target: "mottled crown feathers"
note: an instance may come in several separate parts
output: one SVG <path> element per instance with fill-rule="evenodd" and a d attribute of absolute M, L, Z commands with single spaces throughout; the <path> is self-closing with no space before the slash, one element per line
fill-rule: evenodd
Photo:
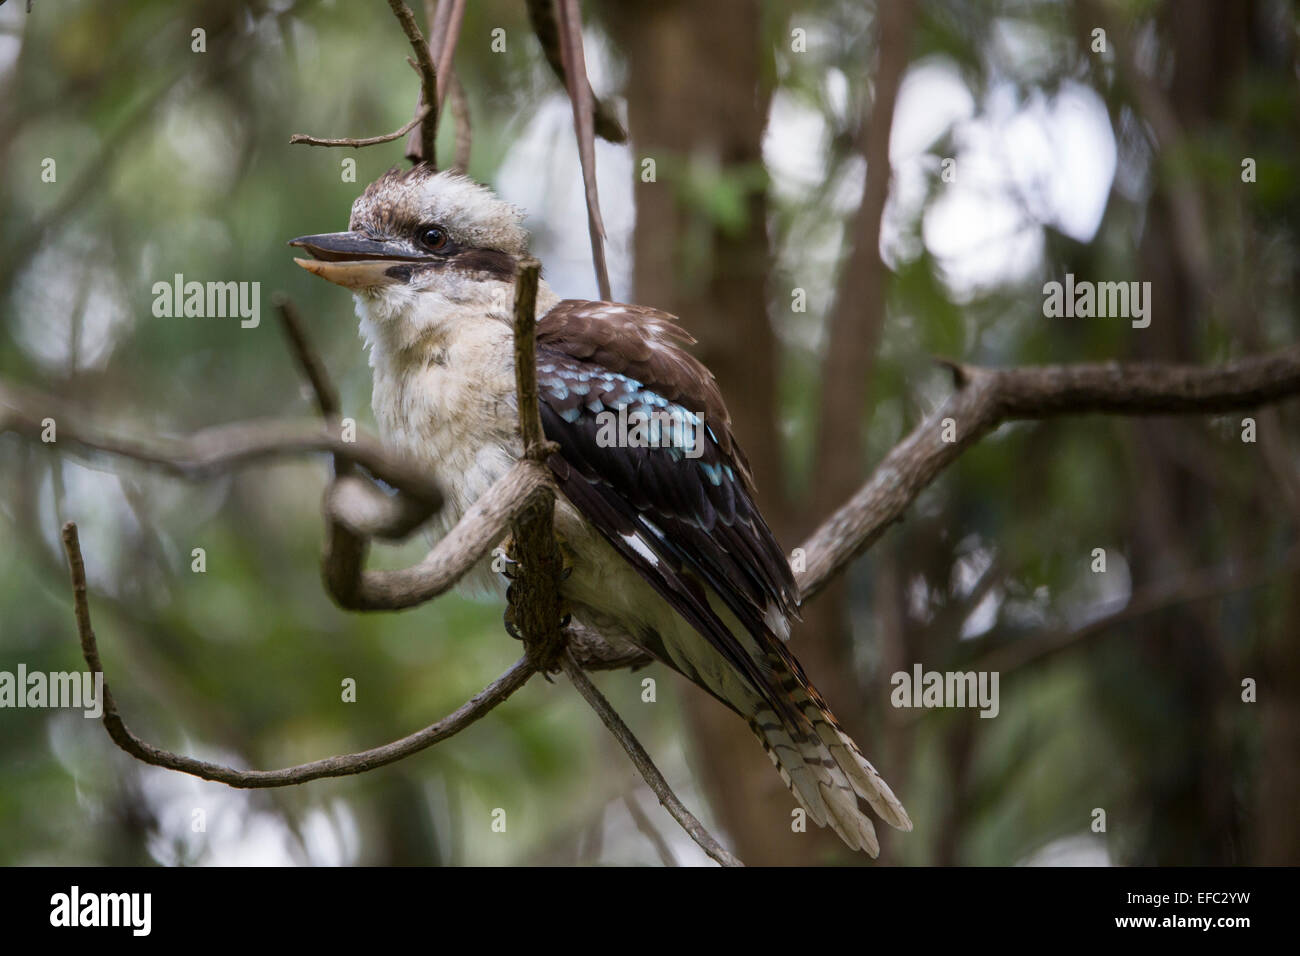
<path fill-rule="evenodd" d="M 528 233 L 522 228 L 523 210 L 497 198 L 490 189 L 459 173 L 448 171 L 435 172 L 423 163 L 405 171 L 394 167 L 366 187 L 353 204 L 348 228 L 385 236 L 399 235 L 423 225 L 439 225 L 465 247 L 491 249 L 520 257 L 527 253 Z"/>

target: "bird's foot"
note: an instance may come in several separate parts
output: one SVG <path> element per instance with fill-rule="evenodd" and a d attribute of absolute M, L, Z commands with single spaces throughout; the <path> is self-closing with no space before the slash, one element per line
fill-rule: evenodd
<path fill-rule="evenodd" d="M 506 592 L 507 605 L 503 617 L 503 624 L 508 634 L 525 644 L 525 650 L 537 669 L 548 675 L 560 671 L 560 656 L 566 644 L 565 636 L 556 633 L 546 619 L 553 612 L 560 632 L 564 631 L 572 622 L 572 613 L 562 593 L 539 594 L 532 591 L 540 585 L 522 575 L 522 565 L 514 555 L 514 540 L 511 536 L 494 555 L 494 567 L 509 580 Z M 560 539 L 557 543 L 559 567 L 552 572 L 560 583 L 572 575 L 576 555 Z M 549 635 L 541 640 L 530 639 L 529 633 Z M 540 621 L 537 616 L 539 607 L 547 609 Z M 526 614 L 521 605 L 528 605 L 533 615 Z M 551 587 L 544 587 L 545 592 L 551 592 Z"/>
<path fill-rule="evenodd" d="M 507 589 L 507 601 L 503 616 L 503 625 L 508 634 L 514 639 L 523 641 L 524 637 L 520 630 L 519 612 L 515 600 L 515 593 L 516 585 L 512 582 Z"/>

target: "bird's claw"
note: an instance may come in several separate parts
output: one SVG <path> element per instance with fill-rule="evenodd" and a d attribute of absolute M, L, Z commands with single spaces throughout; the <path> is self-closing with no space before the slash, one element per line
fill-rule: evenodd
<path fill-rule="evenodd" d="M 573 571 L 575 563 L 574 556 L 570 550 L 563 541 L 558 541 L 558 551 L 560 558 L 561 567 L 558 575 L 559 581 L 564 581 L 568 580 Z"/>
<path fill-rule="evenodd" d="M 513 583 L 507 590 L 507 604 L 503 614 L 503 624 L 504 628 L 509 635 L 516 640 L 523 641 L 524 638 L 519 628 L 518 624 L 516 607 L 509 593 L 513 588 Z"/>
<path fill-rule="evenodd" d="M 517 579 L 520 562 L 513 558 L 507 548 L 499 548 L 494 554 L 495 566 L 500 574 L 512 582 Z"/>

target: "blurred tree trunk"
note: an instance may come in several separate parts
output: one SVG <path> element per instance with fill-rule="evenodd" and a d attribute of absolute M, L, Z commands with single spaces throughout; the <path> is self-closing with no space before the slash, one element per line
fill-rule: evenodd
<path fill-rule="evenodd" d="M 777 399 L 777 343 L 769 320 L 766 284 L 770 265 L 766 189 L 753 173 L 762 165 L 762 144 L 773 70 L 763 44 L 761 5 L 747 0 L 721 0 L 711 3 L 670 0 L 646 6 L 607 5 L 608 22 L 629 66 L 628 94 L 630 131 L 636 160 L 655 159 L 659 181 L 637 184 L 635 295 L 638 302 L 672 311 L 700 342 L 695 353 L 712 369 L 727 400 L 739 438 L 750 459 L 759 490 L 759 504 L 784 546 L 790 547 L 790 505 L 783 487 Z M 792 834 L 790 812 L 796 805 L 746 725 L 706 695 L 682 688 L 691 727 L 695 766 L 737 855 L 751 864 L 802 864 L 834 851 L 838 841 L 822 832 Z M 742 228 L 729 228 L 688 203 L 677 178 L 694 164 L 755 182 L 746 195 L 746 218 Z M 809 640 L 796 649 L 801 659 L 809 657 Z M 816 681 L 817 663 L 805 660 Z"/>
<path fill-rule="evenodd" d="M 1150 865 L 1207 865 L 1243 862 L 1243 815 L 1236 796 L 1236 782 L 1244 768 L 1235 765 L 1230 735 L 1234 708 L 1240 705 L 1217 604 L 1209 615 L 1200 605 L 1184 605 L 1155 616 L 1134 631 L 1136 641 L 1124 652 L 1123 676 L 1111 683 L 1106 693 L 1136 694 L 1163 708 L 1160 737 L 1134 726 L 1123 736 L 1133 745 L 1135 805 L 1129 810 L 1145 815 L 1144 844 L 1130 847 L 1131 863 Z M 1179 151 L 1229 120 L 1233 96 L 1243 79 L 1250 4 L 1223 4 L 1206 0 L 1166 3 L 1159 17 L 1173 71 L 1164 98 L 1180 129 L 1182 141 L 1161 144 L 1164 153 L 1156 158 L 1161 186 L 1148 202 L 1147 225 L 1140 247 L 1141 278 L 1151 280 L 1152 324 L 1131 338 L 1135 357 L 1199 362 L 1208 351 L 1207 328 L 1228 318 L 1212 290 L 1224 287 L 1212 276 L 1200 275 L 1180 253 L 1176 205 L 1182 192 L 1206 188 L 1201 180 L 1172 172 Z M 1252 552 L 1249 529 L 1227 523 L 1244 511 L 1215 500 L 1218 490 L 1185 466 L 1162 420 L 1135 421 L 1136 497 L 1130 523 L 1133 590 L 1197 566 Z M 1133 711 L 1120 707 L 1120 714 L 1133 723 Z"/>

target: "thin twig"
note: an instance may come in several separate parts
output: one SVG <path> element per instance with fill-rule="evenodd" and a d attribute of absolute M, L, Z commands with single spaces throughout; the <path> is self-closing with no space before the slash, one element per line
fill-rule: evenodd
<path fill-rule="evenodd" d="M 358 431 L 353 440 L 345 440 L 337 427 L 311 422 L 271 420 L 241 422 L 208 428 L 186 437 L 137 438 L 112 435 L 87 420 L 84 414 L 54 397 L 20 390 L 0 382 L 0 431 L 13 431 L 39 440 L 45 418 L 55 420 L 57 444 L 65 444 L 84 451 L 98 451 L 135 460 L 179 477 L 195 480 L 207 479 L 246 465 L 313 452 L 327 452 L 364 466 L 375 476 L 436 508 L 441 506 L 442 492 L 425 468 L 381 445 L 378 441 Z"/>
<path fill-rule="evenodd" d="M 558 656 L 565 647 L 564 623 L 559 588 L 565 568 L 553 530 L 554 502 L 553 486 L 547 481 L 544 494 L 536 494 L 534 502 L 511 522 L 511 556 L 516 562 L 515 577 L 507 591 L 509 622 L 524 641 L 531 660 L 548 672 L 556 668 Z M 517 401 L 524 462 L 540 468 L 557 447 L 545 439 L 540 416 L 535 357 L 536 301 L 540 264 L 533 258 L 520 260 L 516 278 L 514 312 L 514 347 Z"/>
<path fill-rule="evenodd" d="M 626 751 L 643 778 L 662 804 L 686 832 L 710 857 L 723 866 L 743 866 L 742 862 L 723 847 L 680 801 L 642 746 L 606 699 L 592 683 L 572 655 L 567 652 L 559 658 L 562 668 L 573 684 Z"/>
<path fill-rule="evenodd" d="M 568 84 L 560 42 L 560 33 L 557 19 L 555 0 L 527 0 L 527 9 L 532 26 L 542 48 L 545 57 L 553 72 L 567 92 Z M 628 135 L 617 117 L 612 106 L 596 97 L 593 91 L 592 96 L 593 127 L 596 135 L 609 142 L 620 144 L 627 143 Z"/>
<path fill-rule="evenodd" d="M 438 83 L 437 70 L 424 37 L 411 10 L 402 0 L 388 0 L 390 8 L 397 19 L 414 51 L 421 78 L 422 92 L 422 101 L 426 106 L 424 118 L 420 125 L 420 156 L 411 161 L 422 161 L 432 168 L 436 168 L 436 155 L 435 146 L 438 121 Z"/>
<path fill-rule="evenodd" d="M 294 134 L 290 136 L 289 144 L 302 144 L 325 147 L 346 147 L 359 148 L 391 142 L 406 135 L 430 115 L 431 108 L 423 105 L 417 112 L 414 118 L 402 127 L 392 133 L 366 138 L 347 138 L 329 139 L 314 137 L 307 134 Z"/>
<path fill-rule="evenodd" d="M 323 507 L 325 539 L 321 562 L 322 579 L 328 593 L 334 596 L 351 594 L 360 589 L 371 534 L 391 539 L 403 537 L 430 517 L 438 509 L 410 495 L 399 492 L 394 498 L 383 494 L 369 480 L 356 475 L 354 463 L 336 454 L 333 458 L 333 477 L 325 492 Z M 337 389 L 331 380 L 319 354 L 312 345 L 296 308 L 286 295 L 278 294 L 274 302 L 296 363 L 316 397 L 317 406 L 327 423 L 339 417 L 341 407 Z"/>
<path fill-rule="evenodd" d="M 463 173 L 468 169 L 472 145 L 472 129 L 467 95 L 457 75 L 452 71 L 449 81 L 450 108 L 455 127 L 456 149 L 453 164 L 453 170 Z"/>
<path fill-rule="evenodd" d="M 432 37 L 430 45 L 437 44 L 436 63 L 439 71 L 438 96 L 438 111 L 442 112 L 448 92 L 451 87 L 451 77 L 454 72 L 453 60 L 466 7 L 466 0 L 447 0 L 450 9 L 438 34 Z"/>
<path fill-rule="evenodd" d="M 514 353 L 521 436 L 525 457 L 538 461 L 544 439 L 540 415 L 535 356 L 536 298 L 539 282 L 540 264 L 536 259 L 529 257 L 519 261 L 516 279 L 514 310 Z"/>
<path fill-rule="evenodd" d="M 441 117 L 446 99 L 450 96 L 456 135 L 456 153 L 452 168 L 464 172 L 468 165 L 471 137 L 467 101 L 454 69 L 454 56 L 465 11 L 465 0 L 449 0 L 441 3 L 436 0 L 425 0 L 426 19 L 429 24 L 428 48 L 437 68 L 438 94 L 437 108 Z M 413 135 L 407 143 L 407 157 L 417 162 L 420 146 Z"/>
<path fill-rule="evenodd" d="M 662 833 L 655 827 L 653 822 L 641 807 L 633 794 L 629 792 L 623 795 L 623 802 L 639 831 L 650 841 L 661 861 L 665 867 L 675 867 L 679 865 Z"/>
<path fill-rule="evenodd" d="M 281 324 L 298 367 L 311 387 L 322 418 L 331 419 L 339 416 L 341 407 L 338 391 L 329 376 L 322 359 L 311 344 L 297 307 L 287 295 L 277 292 L 272 295 L 272 302 L 281 320 Z"/>
<path fill-rule="evenodd" d="M 445 82 L 438 56 L 441 46 L 441 38 L 446 35 L 447 17 L 450 13 L 451 7 L 450 3 L 441 3 L 437 0 L 424 0 L 425 18 L 428 28 L 428 39 L 427 48 L 437 71 L 437 81 L 440 86 Z M 421 146 L 421 132 L 409 133 L 405 149 L 405 157 L 413 163 L 419 163 L 422 157 Z M 425 105 L 423 87 L 416 103 L 415 111 L 417 115 Z M 418 74 L 420 69 L 417 63 L 408 56 L 407 61 Z M 441 109 L 441 101 L 437 106 Z"/>
<path fill-rule="evenodd" d="M 356 753 L 331 757 L 296 766 L 270 771 L 240 770 L 168 752 L 145 742 L 130 731 L 121 717 L 105 675 L 102 686 L 103 723 L 111 739 L 124 751 L 142 762 L 240 788 L 269 788 L 299 784 L 321 778 L 358 774 L 401 760 L 459 732 L 486 714 L 525 684 L 535 671 L 531 661 L 523 658 L 452 714 L 417 732 L 379 747 Z M 68 556 L 76 620 L 83 656 L 93 674 L 104 675 L 90 616 L 85 569 L 75 524 L 69 521 L 62 529 L 63 542 Z"/>
<path fill-rule="evenodd" d="M 600 210 L 596 174 L 594 143 L 593 108 L 594 96 L 587 78 L 583 47 L 582 26 L 578 0 L 556 0 L 561 50 L 573 114 L 584 185 L 593 261 L 601 299 L 610 300 L 611 294 L 604 249 L 606 234 Z"/>

